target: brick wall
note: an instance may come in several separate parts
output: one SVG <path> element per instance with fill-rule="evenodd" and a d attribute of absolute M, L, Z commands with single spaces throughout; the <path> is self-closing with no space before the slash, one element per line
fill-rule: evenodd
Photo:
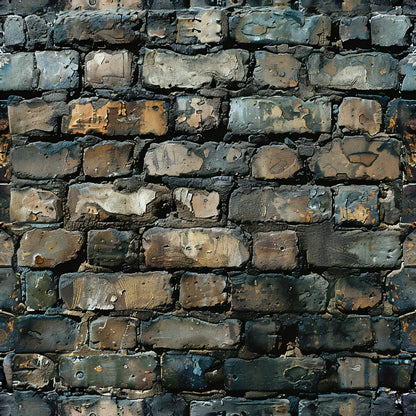
<path fill-rule="evenodd" d="M 416 4 L 414 0 L 301 0 L 292 4 L 287 0 L 9 0 L 0 3 L 0 416 L 416 416 L 416 299 L 416 85 Z"/>

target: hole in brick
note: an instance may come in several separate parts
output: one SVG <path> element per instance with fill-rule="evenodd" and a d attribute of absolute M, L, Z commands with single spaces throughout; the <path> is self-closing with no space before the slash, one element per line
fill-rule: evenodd
<path fill-rule="evenodd" d="M 82 371 L 78 371 L 76 374 L 76 378 L 78 379 L 82 379 L 84 377 L 84 373 Z"/>

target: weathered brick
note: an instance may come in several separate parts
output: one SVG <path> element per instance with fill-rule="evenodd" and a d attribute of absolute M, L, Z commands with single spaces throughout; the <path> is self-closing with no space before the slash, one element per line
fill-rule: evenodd
<path fill-rule="evenodd" d="M 1 246 L 0 255 L 0 266 L 2 267 L 6 266 L 7 267 L 12 265 L 12 260 L 14 253 L 14 245 L 12 237 L 2 230 L 0 230 L 0 248 Z"/>
<path fill-rule="evenodd" d="M 355 348 L 360 350 L 365 349 L 373 344 L 374 340 L 372 329 L 371 318 L 366 316 L 348 316 L 343 319 L 337 319 L 333 317 L 323 316 L 305 316 L 300 323 L 299 328 L 299 340 L 300 348 L 305 351 L 337 351 Z"/>
<path fill-rule="evenodd" d="M 64 50 L 62 51 L 46 51 L 36 52 L 35 55 L 37 70 L 39 75 L 38 84 L 38 88 L 42 90 L 69 89 L 76 89 L 79 85 L 79 76 L 78 72 L 79 62 L 79 53 L 72 50 Z"/>
<path fill-rule="evenodd" d="M 220 121 L 220 116 L 221 100 L 218 98 L 207 98 L 199 96 L 181 96 L 176 98 L 176 110 L 175 127 L 178 132 L 193 133 L 207 131 L 218 128 Z"/>
<path fill-rule="evenodd" d="M 397 62 L 391 55 L 385 53 L 373 52 L 347 55 L 336 55 L 332 58 L 328 58 L 321 54 L 312 54 L 307 62 L 307 67 L 310 81 L 312 85 L 340 89 L 373 90 L 385 90 L 397 88 L 398 81 Z"/>
<path fill-rule="evenodd" d="M 302 247 L 306 252 L 307 262 L 311 265 L 319 267 L 343 267 L 350 268 L 351 266 L 363 268 L 391 268 L 397 266 L 402 253 L 400 242 L 400 233 L 396 231 L 379 231 L 369 232 L 360 230 L 352 231 L 333 231 L 328 224 L 305 227 L 304 232 L 298 234 Z"/>
<path fill-rule="evenodd" d="M 348 130 L 356 132 L 366 132 L 372 135 L 379 133 L 382 122 L 382 107 L 378 101 L 354 97 L 348 97 L 343 100 L 339 108 L 339 112 L 338 125 L 342 127 L 346 127 Z"/>
<path fill-rule="evenodd" d="M 412 376 L 414 368 L 414 365 L 411 360 L 389 359 L 381 359 L 379 363 L 379 383 L 380 387 L 387 387 L 393 389 L 405 390 L 409 389 L 412 382 Z"/>
<path fill-rule="evenodd" d="M 21 239 L 20 246 L 17 252 L 17 258 L 19 266 L 23 266 L 37 268 L 51 268 L 70 261 L 76 259 L 84 243 L 84 236 L 79 232 L 73 231 L 69 231 L 62 229 L 50 230 L 38 229 L 34 229 L 25 233 Z"/>
<path fill-rule="evenodd" d="M 68 205 L 71 221 L 83 221 L 90 223 L 102 221 L 109 221 L 113 219 L 130 219 L 130 221 L 151 221 L 157 218 L 157 211 L 166 202 L 170 201 L 171 196 L 169 191 L 166 187 L 158 185 L 151 185 L 139 188 L 135 191 L 126 193 L 118 190 L 110 183 L 106 184 L 84 183 L 70 186 L 68 196 Z"/>
<path fill-rule="evenodd" d="M 69 356 L 61 355 L 59 359 L 59 375 L 64 385 L 81 388 L 86 388 L 90 386 L 103 387 L 110 387 L 133 389 L 137 390 L 150 389 L 156 377 L 156 371 L 157 363 L 154 353 L 143 353 L 132 355 L 111 354 L 101 355 L 94 355 L 83 357 Z"/>
<path fill-rule="evenodd" d="M 228 129 L 235 134 L 243 135 L 261 133 L 272 133 L 276 134 L 285 133 L 307 133 L 330 132 L 331 128 L 331 106 L 329 100 L 324 98 L 313 101 L 304 101 L 296 97 L 286 96 L 277 96 L 266 98 L 252 97 L 232 98 L 230 106 L 230 116 L 228 125 Z"/>
<path fill-rule="evenodd" d="M 247 65 L 250 54 L 246 51 L 238 49 L 231 49 L 205 55 L 191 56 L 179 54 L 172 51 L 153 50 L 146 50 L 144 58 L 142 75 L 144 84 L 149 87 L 166 89 L 171 88 L 184 88 L 195 89 L 209 85 L 214 81 L 220 84 L 227 84 L 245 80 L 247 73 Z"/>
<path fill-rule="evenodd" d="M 4 32 L 4 42 L 5 46 L 10 47 L 21 47 L 25 45 L 26 38 L 24 30 L 24 21 L 22 17 L 17 15 L 10 15 L 5 19 L 3 28 Z"/>
<path fill-rule="evenodd" d="M 274 145 L 270 146 L 263 146 L 258 149 L 252 160 L 252 176 L 258 179 L 288 179 L 293 177 L 302 169 L 302 165 L 295 151 L 285 145 Z"/>
<path fill-rule="evenodd" d="M 416 352 L 416 318 L 414 314 L 415 313 L 411 313 L 401 317 L 401 349 L 410 352 Z"/>
<path fill-rule="evenodd" d="M 117 403 L 115 399 L 107 396 L 94 395 L 84 395 L 80 396 L 64 396 L 60 397 L 58 410 L 59 412 L 59 416 L 90 416 L 94 415 L 103 416 L 110 416 L 117 415 L 118 411 Z"/>
<path fill-rule="evenodd" d="M 185 219 L 217 219 L 220 213 L 219 209 L 220 199 L 219 193 L 215 191 L 209 192 L 205 190 L 186 188 L 180 187 L 182 188 L 176 188 L 173 193 L 173 197 L 179 217 Z"/>
<path fill-rule="evenodd" d="M 46 21 L 42 16 L 34 15 L 28 15 L 24 20 L 26 25 L 27 33 L 27 47 L 30 48 L 40 47 L 44 47 L 48 40 L 48 36 L 50 29 Z"/>
<path fill-rule="evenodd" d="M 375 337 L 374 350 L 381 352 L 397 352 L 400 348 L 401 339 L 400 336 L 400 323 L 398 317 L 383 317 L 373 317 L 372 321 Z"/>
<path fill-rule="evenodd" d="M 234 191 L 231 196 L 229 204 L 229 219 L 244 222 L 271 221 L 293 222 L 304 223 L 319 222 L 330 218 L 332 211 L 332 198 L 329 188 L 308 185 L 295 187 L 283 185 L 277 188 L 266 187 L 249 189 L 241 188 Z"/>
<path fill-rule="evenodd" d="M 261 270 L 291 270 L 297 267 L 298 262 L 297 258 L 299 253 L 297 235 L 296 237 L 296 232 L 287 230 L 286 231 L 272 232 L 261 232 L 253 235 L 253 266 Z"/>
<path fill-rule="evenodd" d="M 209 372 L 213 370 L 216 360 L 214 357 L 206 355 L 169 353 L 164 353 L 161 358 L 161 378 L 163 386 L 170 390 L 184 390 L 197 391 L 204 390 L 208 388 L 212 388 L 209 376 Z"/>
<path fill-rule="evenodd" d="M 368 26 L 368 20 L 369 20 L 367 16 L 357 16 L 355 17 L 345 17 L 341 18 L 339 28 L 339 32 L 340 38 L 342 42 L 346 42 L 352 40 L 370 40 L 370 34 Z"/>
<path fill-rule="evenodd" d="M 0 184 L 0 222 L 2 223 L 6 223 L 10 222 L 10 210 L 11 186 L 9 185 L 4 184 Z M 0 256 L 0 264 L 1 262 L 1 254 Z M 0 238 L 0 242 L 2 240 L 1 236 Z M 5 247 L 6 249 L 9 247 Z"/>
<path fill-rule="evenodd" d="M 9 388 L 18 389 L 25 389 L 29 388 L 36 389 L 46 388 L 57 375 L 56 366 L 54 362 L 48 357 L 38 354 L 11 354 L 5 358 L 4 366 L 5 370 L 11 377 L 8 381 Z"/>
<path fill-rule="evenodd" d="M 21 391 L 16 391 L 12 393 L 8 393 L 4 392 L 0 394 L 0 414 L 3 416 L 55 416 L 55 405 L 54 400 L 48 400 L 47 396 L 43 395 L 38 392 L 33 392 L 29 391 L 25 392 Z"/>
<path fill-rule="evenodd" d="M 308 391 L 315 390 L 317 384 L 322 377 L 325 371 L 325 361 L 321 358 L 303 357 L 299 358 L 287 357 L 270 358 L 268 357 L 262 357 L 254 360 L 248 361 L 242 359 L 234 358 L 227 359 L 224 364 L 224 369 L 225 385 L 226 389 L 233 391 L 245 391 L 249 390 L 264 391 L 278 391 L 287 390 Z"/>
<path fill-rule="evenodd" d="M 10 162 L 10 157 L 9 150 L 11 147 L 11 138 L 9 134 L 0 134 L 0 182 L 9 182 L 11 176 L 11 172 L 12 168 Z M 8 121 L 6 116 L 6 122 L 8 128 Z M 1 102 L 0 105 L 1 108 Z M 7 107 L 6 110 L 7 112 Z M 1 123 L 0 126 L 1 128 Z"/>
<path fill-rule="evenodd" d="M 125 11 L 83 11 L 66 12 L 59 14 L 54 24 L 54 42 L 59 45 L 73 45 L 74 42 L 90 42 L 96 44 L 109 44 L 116 45 L 132 43 L 140 38 L 140 29 L 143 25 L 144 13 L 124 10 Z"/>
<path fill-rule="evenodd" d="M 371 399 L 368 397 L 362 396 L 355 394 L 323 394 L 318 396 L 318 399 L 313 401 L 307 400 L 301 400 L 299 404 L 299 416 L 319 416 L 323 415 L 328 416 L 335 416 L 339 414 L 343 414 L 343 416 L 352 416 L 356 415 L 365 416 L 370 416 L 370 409 Z"/>
<path fill-rule="evenodd" d="M 58 132 L 58 118 L 67 112 L 67 104 L 61 101 L 47 101 L 43 98 L 35 98 L 27 100 L 16 98 L 16 99 L 9 101 L 8 112 L 10 127 L 10 134 L 47 135 Z"/>
<path fill-rule="evenodd" d="M 27 145 L 13 148 L 11 152 L 11 160 L 14 174 L 20 177 L 37 179 L 50 178 L 60 178 L 77 173 L 81 162 L 81 148 L 79 143 L 66 141 L 62 141 L 57 143 L 41 142 L 28 143 Z"/>
<path fill-rule="evenodd" d="M 403 262 L 405 267 L 412 267 L 416 266 L 416 232 L 411 232 L 406 238 L 403 244 Z"/>
<path fill-rule="evenodd" d="M 400 222 L 405 223 L 412 223 L 416 221 L 416 210 L 415 212 L 416 205 L 416 201 L 415 197 L 416 193 L 416 184 L 411 183 L 413 184 L 403 185 L 402 202 L 402 211 L 401 215 Z"/>
<path fill-rule="evenodd" d="M 85 99 L 81 98 L 70 102 L 69 107 L 70 115 L 62 118 L 62 132 L 66 134 L 80 134 L 97 133 L 112 136 L 118 135 L 123 136 L 143 134 L 153 134 L 157 136 L 163 135 L 167 133 L 168 103 L 161 101 L 146 100 L 129 102 L 119 101 L 110 101 L 106 99 Z"/>
<path fill-rule="evenodd" d="M 368 389 L 376 389 L 378 386 L 378 364 L 373 362 L 371 359 L 359 357 L 345 357 L 337 359 L 338 367 L 338 387 L 343 390 Z"/>
<path fill-rule="evenodd" d="M 386 285 L 388 289 L 387 297 L 392 306 L 394 312 L 399 313 L 404 313 L 412 311 L 416 308 L 416 269 L 407 267 L 398 272 L 394 272 L 389 275 L 386 280 Z"/>
<path fill-rule="evenodd" d="M 240 267 L 249 259 L 248 242 L 239 230 L 222 228 L 202 229 L 191 228 L 189 229 L 167 229 L 156 227 L 148 230 L 143 234 L 143 244 L 146 265 L 150 267 L 165 268 L 177 268 L 182 267 L 195 268 L 208 267 L 212 268 L 225 267 Z"/>
<path fill-rule="evenodd" d="M 211 323 L 194 318 L 180 318 L 172 316 L 162 316 L 154 320 L 141 323 L 139 340 L 142 344 L 153 348 L 186 349 L 231 349 L 235 348 L 240 340 L 241 325 L 239 321 L 234 319 L 227 319 L 217 324 Z"/>
<path fill-rule="evenodd" d="M 274 9 L 267 11 L 255 11 L 248 13 L 245 11 L 238 11 L 231 16 L 230 21 L 230 36 L 239 43 L 248 44 L 252 43 L 257 44 L 297 44 L 324 45 L 329 43 L 328 39 L 331 33 L 331 24 L 330 19 L 326 16 L 305 16 L 298 11 L 292 10 L 279 10 Z"/>
<path fill-rule="evenodd" d="M 279 322 L 270 318 L 262 318 L 246 322 L 245 329 L 245 344 L 248 350 L 263 354 L 277 353 L 283 345 L 282 337 L 280 331 L 282 327 Z"/>
<path fill-rule="evenodd" d="M 46 270 L 38 271 L 26 270 L 22 275 L 24 278 L 26 290 L 26 300 L 25 302 L 28 310 L 32 310 L 41 311 L 53 306 L 56 304 L 58 297 L 57 284 L 52 272 Z"/>
<path fill-rule="evenodd" d="M 21 292 L 20 281 L 15 274 L 14 270 L 11 268 L 0 268 L 0 310 L 14 311 L 17 306 L 21 300 Z"/>
<path fill-rule="evenodd" d="M 301 0 L 301 5 L 310 11 L 318 11 L 322 13 L 331 13 L 335 12 L 338 13 L 359 14 L 367 14 L 370 10 L 370 1 L 364 0 L 344 0 L 339 2 L 335 2 L 331 0 Z"/>
<path fill-rule="evenodd" d="M 62 201 L 55 193 L 47 190 L 26 187 L 24 188 L 11 188 L 10 211 L 10 220 L 14 222 L 52 223 L 60 221 L 62 217 Z"/>
<path fill-rule="evenodd" d="M 192 142 L 178 141 L 169 141 L 158 144 L 152 144 L 146 154 L 144 161 L 144 168 L 150 176 L 205 176 L 218 174 L 231 175 L 239 174 L 243 175 L 248 173 L 249 169 L 249 160 L 254 150 L 253 146 L 249 144 L 239 143 L 223 143 L 207 142 L 201 145 Z"/>
<path fill-rule="evenodd" d="M 93 146 L 88 147 L 84 150 L 83 161 L 83 170 L 85 175 L 92 177 L 115 177 L 129 175 L 132 171 L 134 142 L 125 141 L 121 142 L 111 141 L 103 141 Z"/>
<path fill-rule="evenodd" d="M 80 324 L 74 320 L 67 317 L 56 315 L 26 315 L 15 318 L 14 330 L 16 331 L 17 337 L 15 348 L 16 353 L 42 353 L 51 352 L 72 351 L 84 341 L 84 335 L 80 330 Z"/>
<path fill-rule="evenodd" d="M 107 350 L 132 349 L 136 348 L 136 323 L 134 319 L 127 317 L 119 317 L 101 316 L 91 322 L 90 327 L 90 346 L 94 348 Z"/>
<path fill-rule="evenodd" d="M 375 307 L 382 301 L 382 292 L 381 285 L 376 281 L 374 281 L 374 277 L 369 274 L 363 274 L 358 276 L 350 276 L 337 279 L 334 286 L 334 302 L 337 309 L 343 312 L 350 312 L 355 313 L 367 310 Z"/>
<path fill-rule="evenodd" d="M 400 175 L 400 142 L 394 139 L 373 139 L 369 140 L 363 136 L 353 136 L 342 139 L 335 139 L 325 147 L 317 149 L 310 162 L 310 167 L 317 179 L 321 178 L 339 180 L 343 179 L 366 180 L 371 180 L 376 181 L 397 179 Z"/>
<path fill-rule="evenodd" d="M 269 86 L 277 88 L 290 88 L 298 86 L 298 78 L 301 62 L 289 54 L 275 54 L 265 51 L 256 51 L 255 54 L 256 65 L 253 72 L 254 80 L 262 86 Z"/>
<path fill-rule="evenodd" d="M 13 54 L 7 53 L 2 53 L 0 61 L 0 91 L 28 91 L 32 89 L 34 80 L 34 54 L 32 53 L 21 52 Z"/>
<path fill-rule="evenodd" d="M 384 47 L 399 46 L 406 46 L 409 42 L 407 35 L 408 30 L 412 27 L 410 18 L 406 16 L 388 15 L 377 15 L 370 18 L 371 32 L 371 38 L 372 44 Z"/>
<path fill-rule="evenodd" d="M 125 263 L 131 243 L 135 235 L 135 234 L 130 231 L 121 231 L 109 228 L 105 230 L 93 230 L 88 232 L 87 253 L 88 262 L 92 264 L 108 267 L 120 267 Z"/>
<path fill-rule="evenodd" d="M 379 189 L 377 186 L 355 185 L 351 185 L 349 186 L 339 186 L 335 188 L 334 205 L 334 213 L 335 223 L 345 225 L 353 225 L 355 224 L 369 226 L 375 226 L 379 225 L 379 218 L 378 199 Z"/>
<path fill-rule="evenodd" d="M 213 43 L 217 44 L 222 42 L 227 35 L 228 23 L 227 17 L 224 11 L 213 8 L 212 9 L 202 10 L 196 10 L 182 11 L 177 13 L 177 31 L 176 42 L 180 44 Z"/>
<path fill-rule="evenodd" d="M 213 274 L 200 274 L 187 272 L 181 277 L 180 284 L 180 288 L 179 301 L 182 307 L 188 309 L 206 307 L 212 307 L 222 305 L 226 302 L 228 296 L 226 291 L 227 281 L 226 277 Z"/>
<path fill-rule="evenodd" d="M 183 416 L 188 415 L 188 408 L 187 404 L 183 398 L 179 396 L 174 395 L 171 393 L 164 393 L 166 394 L 157 395 L 153 396 L 152 399 L 147 402 L 150 409 L 152 415 L 157 416 L 163 416 L 167 414 L 171 414 L 173 416 Z M 137 416 L 134 414 L 130 416 Z"/>
<path fill-rule="evenodd" d="M 177 26 L 176 13 L 169 10 L 164 10 L 160 11 L 156 11 L 148 12 L 146 23 L 146 45 L 168 46 L 176 42 L 177 34 Z"/>
<path fill-rule="evenodd" d="M 413 416 L 416 412 L 416 394 L 412 393 L 406 393 L 402 395 L 402 407 L 405 416 Z"/>
<path fill-rule="evenodd" d="M 126 9 L 133 9 L 140 10 L 144 5 L 143 0 L 123 0 L 120 5 L 120 2 L 115 2 L 112 0 L 98 0 L 94 2 L 87 0 L 65 0 L 65 10 L 114 10 L 118 9 L 122 7 Z"/>
<path fill-rule="evenodd" d="M 145 310 L 162 309 L 169 305 L 172 301 L 172 295 L 173 289 L 170 283 L 171 275 L 166 272 L 148 272 L 144 273 L 134 273 L 130 274 L 116 273 L 71 273 L 63 274 L 59 280 L 59 293 L 66 306 L 70 309 L 93 310 Z"/>
<path fill-rule="evenodd" d="M 232 309 L 236 311 L 252 311 L 268 313 L 295 312 L 319 312 L 325 310 L 327 294 L 328 282 L 318 275 L 312 274 L 296 278 L 279 274 L 264 274 L 258 276 L 242 275 L 236 276 L 231 278 L 232 293 L 231 302 Z"/>
<path fill-rule="evenodd" d="M 375 398 L 372 402 L 371 412 L 371 416 L 402 416 L 401 406 L 399 406 L 398 398 L 395 392 L 389 391 L 382 391 L 379 396 Z"/>
<path fill-rule="evenodd" d="M 110 88 L 127 87 L 131 85 L 133 78 L 133 57 L 132 53 L 126 50 L 106 51 L 99 50 L 88 53 L 85 58 L 85 85 L 94 88 Z"/>
<path fill-rule="evenodd" d="M 0 352 L 6 352 L 14 350 L 15 340 L 17 333 L 13 331 L 15 331 L 15 318 L 8 314 L 0 314 Z"/>
<path fill-rule="evenodd" d="M 192 401 L 190 405 L 190 416 L 209 416 L 213 414 L 240 415 L 245 413 L 251 416 L 259 416 L 265 414 L 273 414 L 277 416 L 290 416 L 290 403 L 288 399 L 249 400 L 242 398 L 234 397 L 236 398 L 228 397 L 219 400 L 203 401 Z"/>

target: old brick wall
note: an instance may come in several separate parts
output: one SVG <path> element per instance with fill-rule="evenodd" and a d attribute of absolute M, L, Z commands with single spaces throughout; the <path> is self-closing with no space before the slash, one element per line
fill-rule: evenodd
<path fill-rule="evenodd" d="M 416 301 L 416 118 L 416 1 L 404 0 L 244 0 L 10 0 L 0 2 L 0 416 L 416 416 Z"/>

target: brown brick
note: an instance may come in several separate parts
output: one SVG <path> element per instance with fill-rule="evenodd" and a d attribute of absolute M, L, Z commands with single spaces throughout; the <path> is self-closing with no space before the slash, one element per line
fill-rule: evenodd
<path fill-rule="evenodd" d="M 192 228 L 188 229 L 165 229 L 157 227 L 147 230 L 143 235 L 143 246 L 145 253 L 145 262 L 147 266 L 161 268 L 175 268 L 186 267 L 195 268 L 208 267 L 212 268 L 225 267 L 239 267 L 249 259 L 248 243 L 240 231 L 223 228 L 201 229 Z"/>
<path fill-rule="evenodd" d="M 228 296 L 226 291 L 227 281 L 226 277 L 213 274 L 200 274 L 187 272 L 182 277 L 180 281 L 180 288 L 179 301 L 182 307 L 187 309 L 207 307 L 212 307 L 222 305 L 226 302 Z"/>
<path fill-rule="evenodd" d="M 239 49 L 231 49 L 205 55 L 192 56 L 179 54 L 172 51 L 152 50 L 146 50 L 143 66 L 143 73 L 142 75 L 144 84 L 149 87 L 166 89 L 171 88 L 178 88 L 196 89 L 209 85 L 214 81 L 220 84 L 227 84 L 245 80 L 247 73 L 247 66 L 249 55 L 247 51 Z"/>
<path fill-rule="evenodd" d="M 344 98 L 339 108 L 339 112 L 338 125 L 342 127 L 346 127 L 348 130 L 356 132 L 366 132 L 372 135 L 379 133 L 382 122 L 382 108 L 379 102 L 375 100 L 371 100 L 360 98 L 350 97 L 352 98 Z"/>
<path fill-rule="evenodd" d="M 403 244 L 403 258 L 404 266 L 407 267 L 415 267 L 416 265 L 416 232 L 413 232 L 407 236 Z"/>
<path fill-rule="evenodd" d="M 254 149 L 253 145 L 241 143 L 224 143 L 206 142 L 201 145 L 192 142 L 178 141 L 170 141 L 159 144 L 152 144 L 146 154 L 144 161 L 144 168 L 150 176 L 204 176 L 220 174 L 228 175 L 247 174 L 249 170 L 249 159 Z"/>
<path fill-rule="evenodd" d="M 9 134 L 0 134 L 0 182 L 9 182 L 11 175 L 12 168 L 10 162 L 10 155 L 9 150 L 11 146 L 11 138 Z M 4 121 L 0 119 L 0 131 L 2 126 L 1 122 Z M 7 124 L 8 126 L 8 122 L 6 119 Z"/>
<path fill-rule="evenodd" d="M 228 349 L 236 347 L 240 339 L 240 322 L 233 319 L 227 319 L 217 324 L 207 322 L 194 318 L 181 318 L 170 316 L 161 316 L 155 320 L 147 322 L 141 322 L 140 341 L 143 345 L 155 348 L 184 349 Z"/>
<path fill-rule="evenodd" d="M 6 184 L 0 184 L 0 223 L 6 223 L 10 222 L 10 212 L 11 186 Z"/>
<path fill-rule="evenodd" d="M 90 327 L 90 346 L 93 348 L 106 350 L 133 349 L 136 347 L 136 323 L 134 319 L 127 317 L 113 317 L 101 316 L 91 322 Z"/>
<path fill-rule="evenodd" d="M 297 257 L 299 253 L 298 246 L 297 247 L 298 240 L 295 231 L 282 231 L 280 232 L 264 232 L 253 234 L 253 266 L 261 270 L 291 270 L 297 267 Z"/>
<path fill-rule="evenodd" d="M 133 74 L 133 57 L 132 53 L 126 50 L 108 51 L 103 51 L 101 50 L 88 53 L 85 58 L 85 85 L 94 88 L 111 88 L 126 87 L 131 86 Z"/>
<path fill-rule="evenodd" d="M 400 143 L 394 139 L 382 140 L 384 139 L 374 139 L 368 140 L 362 136 L 353 136 L 342 139 L 335 139 L 328 145 L 317 150 L 310 163 L 310 167 L 317 179 L 323 178 L 340 180 L 343 179 L 366 180 L 378 180 L 376 181 L 397 179 L 400 175 Z"/>
<path fill-rule="evenodd" d="M 10 134 L 21 134 L 42 135 L 56 133 L 58 132 L 58 118 L 67 112 L 67 104 L 61 101 L 47 101 L 41 98 L 34 98 L 28 100 L 16 99 L 9 102 L 8 111 L 10 130 Z"/>
<path fill-rule="evenodd" d="M 95 222 L 106 221 L 117 219 L 121 219 L 133 221 L 151 221 L 157 218 L 157 211 L 165 203 L 170 201 L 171 196 L 170 191 L 166 187 L 158 185 L 150 185 L 145 187 L 141 187 L 137 190 L 133 192 L 122 192 L 114 188 L 112 183 L 104 184 L 84 183 L 70 186 L 68 196 L 68 206 L 72 222 L 77 221 L 76 225 L 84 221 L 90 224 Z"/>
<path fill-rule="evenodd" d="M 319 312 L 325 310 L 326 305 L 328 282 L 318 275 L 312 274 L 296 278 L 279 274 L 263 274 L 258 276 L 242 275 L 231 278 L 232 286 L 231 306 L 234 311 L 251 311 L 269 313 L 296 312 Z"/>
<path fill-rule="evenodd" d="M 80 134 L 97 133 L 112 136 L 118 135 L 122 136 L 148 134 L 152 134 L 159 136 L 166 134 L 168 127 L 168 103 L 161 101 L 156 101 L 148 100 L 128 102 L 120 101 L 110 101 L 101 99 L 81 99 L 70 102 L 69 107 L 70 116 L 63 116 L 62 123 L 62 132 L 66 134 Z"/>
<path fill-rule="evenodd" d="M 17 222 L 51 223 L 60 221 L 62 217 L 62 201 L 55 193 L 45 190 L 33 188 L 14 188 L 11 190 L 10 213 L 10 220 Z"/>
<path fill-rule="evenodd" d="M 148 272 L 144 273 L 134 273 L 130 274 L 118 273 L 68 273 L 61 276 L 59 282 L 59 289 L 60 297 L 64 302 L 68 309 L 93 310 L 157 310 L 164 309 L 172 303 L 172 297 L 173 289 L 170 283 L 171 275 L 166 272 Z"/>
<path fill-rule="evenodd" d="M 243 188 L 239 188 L 232 193 L 229 204 L 229 219 L 244 222 L 275 221 L 305 223 L 319 222 L 330 218 L 332 213 L 332 197 L 329 188 L 318 186 L 311 186 L 307 185 L 294 187 L 283 185 L 277 188 L 268 187 L 247 189 Z"/>
<path fill-rule="evenodd" d="M 67 356 L 61 355 L 59 361 L 59 375 L 63 384 L 71 387 L 86 388 L 90 386 L 123 388 L 139 390 L 150 389 L 156 377 L 156 369 L 157 363 L 154 353 L 143 353 L 132 355 L 111 354 L 105 355 L 93 355 L 85 357 Z"/>
<path fill-rule="evenodd" d="M 277 88 L 290 88 L 298 86 L 298 76 L 301 65 L 300 61 L 299 61 L 290 54 L 275 54 L 264 51 L 256 51 L 255 54 L 256 65 L 253 72 L 254 80 L 261 85 L 274 87 Z"/>
<path fill-rule="evenodd" d="M 220 199 L 219 193 L 214 191 L 210 192 L 205 190 L 186 188 L 176 188 L 173 193 L 173 197 L 175 202 L 179 217 L 185 219 L 217 219 L 220 213 L 219 209 Z"/>
<path fill-rule="evenodd" d="M 5 267 L 13 265 L 12 264 L 12 260 L 14 253 L 14 245 L 12 237 L 5 232 L 1 230 L 0 231 L 0 266 L 2 267 L 7 266 Z"/>
<path fill-rule="evenodd" d="M 89 147 L 84 150 L 83 163 L 83 170 L 85 175 L 92 177 L 114 177 L 127 175 L 131 174 L 133 161 L 132 159 L 134 143 L 125 141 L 121 142 L 111 141 L 104 141 L 93 146 Z"/>
<path fill-rule="evenodd" d="M 378 364 L 373 362 L 371 359 L 358 357 L 346 357 L 337 359 L 338 365 L 338 387 L 343 390 L 368 389 L 377 389 L 378 385 Z"/>
<path fill-rule="evenodd" d="M 84 239 L 83 235 L 79 232 L 73 232 L 62 229 L 50 230 L 38 229 L 34 229 L 25 233 L 21 239 L 20 246 L 17 252 L 17 258 L 19 266 L 24 266 L 36 268 L 49 268 L 54 267 L 72 260 L 76 259 L 83 245 Z"/>
<path fill-rule="evenodd" d="M 266 146 L 260 147 L 252 159 L 252 176 L 258 179 L 287 179 L 291 178 L 302 169 L 302 164 L 298 157 L 296 152 L 285 145 L 274 145 L 272 146 Z"/>
<path fill-rule="evenodd" d="M 13 173 L 17 176 L 27 178 L 41 179 L 52 178 L 60 178 L 77 173 L 81 162 L 81 148 L 79 143 L 66 141 L 56 143 L 42 142 L 31 143 L 27 145 L 13 148 L 11 152 L 11 160 L 13 168 Z"/>
<path fill-rule="evenodd" d="M 176 98 L 176 109 L 177 113 L 175 121 L 175 127 L 177 131 L 182 132 L 191 133 L 207 131 L 218 128 L 220 120 L 220 114 L 221 100 L 218 98 L 207 98 L 199 96 L 181 96 Z"/>

